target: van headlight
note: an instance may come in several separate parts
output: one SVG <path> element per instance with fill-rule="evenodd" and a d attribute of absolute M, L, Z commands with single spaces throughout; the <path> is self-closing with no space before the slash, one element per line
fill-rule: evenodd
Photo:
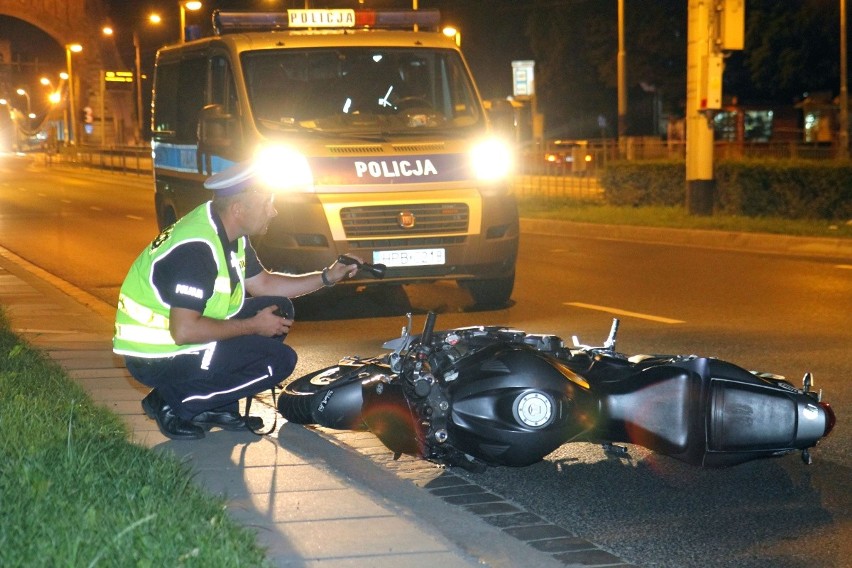
<path fill-rule="evenodd" d="M 259 149 L 255 157 L 258 176 L 267 187 L 274 191 L 285 192 L 313 192 L 314 182 L 312 171 L 307 159 L 300 151 L 288 146 L 270 146 Z"/>
<path fill-rule="evenodd" d="M 470 156 L 473 173 L 479 181 L 496 181 L 507 177 L 513 168 L 514 156 L 508 144 L 496 138 L 479 141 L 471 150 Z"/>

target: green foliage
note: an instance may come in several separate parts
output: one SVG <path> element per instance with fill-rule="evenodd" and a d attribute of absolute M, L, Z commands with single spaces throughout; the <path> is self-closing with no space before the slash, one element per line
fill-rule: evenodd
<path fill-rule="evenodd" d="M 64 374 L 61 368 L 12 334 L 4 317 L 0 312 L 0 510 L 0 567 L 60 566 L 205 566 L 263 566 L 265 557 L 255 544 L 254 535 L 229 520 L 222 501 L 204 493 L 192 483 L 191 472 L 175 458 L 127 442 L 127 431 L 119 417 L 89 400 L 87 394 Z"/>
<path fill-rule="evenodd" d="M 683 161 L 626 161 L 610 163 L 601 173 L 600 182 L 603 187 L 606 202 L 612 205 L 644 206 L 651 205 L 659 205 L 670 206 L 683 204 L 685 199 L 685 166 Z"/>
<path fill-rule="evenodd" d="M 845 220 L 852 219 L 852 164 L 846 162 L 769 161 L 721 162 L 716 166 L 715 173 L 717 181 L 717 207 L 719 211 L 755 217 L 768 215 L 792 219 L 812 219 Z"/>
<path fill-rule="evenodd" d="M 716 164 L 714 175 L 716 182 L 716 212 L 735 216 L 758 217 L 772 217 L 784 219 L 818 219 L 840 221 L 852 220 L 852 165 L 848 162 L 818 162 L 802 160 L 747 160 L 743 161 L 724 161 Z M 685 166 L 683 161 L 623 161 L 610 163 L 600 176 L 606 203 L 617 206 L 675 206 L 685 204 Z"/>
<path fill-rule="evenodd" d="M 750 0 L 747 11 L 745 61 L 753 87 L 767 96 L 790 99 L 803 93 L 824 90 L 834 91 L 838 82 L 839 70 L 838 60 L 834 54 L 839 54 L 839 3 L 835 0 L 802 0 L 798 2 L 779 2 L 775 0 Z"/>
<path fill-rule="evenodd" d="M 629 205 L 618 206 L 577 200 L 572 198 L 528 197 L 519 201 L 519 210 L 522 217 L 600 224 L 729 231 L 742 232 L 755 232 L 788 235 L 842 238 L 852 238 L 852 224 L 842 224 L 824 220 L 784 219 L 776 217 L 747 217 L 740 215 L 715 214 L 711 216 L 689 215 L 683 205 L 671 206 L 658 206 L 652 205 L 637 207 Z"/>

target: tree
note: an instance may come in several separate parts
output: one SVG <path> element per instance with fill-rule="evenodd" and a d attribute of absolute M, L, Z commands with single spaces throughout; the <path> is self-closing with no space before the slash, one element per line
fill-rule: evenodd
<path fill-rule="evenodd" d="M 548 116 L 548 123 L 557 130 L 561 127 L 588 135 L 588 131 L 597 132 L 597 115 L 605 115 L 609 124 L 615 124 L 617 87 L 618 16 L 616 0 L 536 1 L 528 27 L 528 33 L 537 64 L 537 81 L 542 107 Z M 660 103 L 665 113 L 681 113 L 685 95 L 686 51 L 686 3 L 682 0 L 625 0 L 625 47 L 627 54 L 627 81 L 629 90 Z"/>
<path fill-rule="evenodd" d="M 806 92 L 822 90 L 836 91 L 839 81 L 839 5 L 837 0 L 805 0 L 797 2 L 779 2 L 771 0 L 751 0 L 747 6 L 746 47 L 744 54 L 744 64 L 749 73 L 749 83 L 737 87 L 750 94 L 761 93 L 764 97 L 787 101 L 802 97 Z"/>

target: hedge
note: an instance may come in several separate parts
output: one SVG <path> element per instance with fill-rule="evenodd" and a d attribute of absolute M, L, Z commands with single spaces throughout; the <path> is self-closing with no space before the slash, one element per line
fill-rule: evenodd
<path fill-rule="evenodd" d="M 720 161 L 715 165 L 714 174 L 716 182 L 715 212 L 753 217 L 770 216 L 793 219 L 852 220 L 852 163 L 847 161 L 829 162 L 764 160 Z M 612 205 L 657 205 L 670 206 L 684 204 L 686 198 L 685 163 L 681 161 L 647 161 L 635 162 L 610 162 L 600 176 L 606 201 Z"/>

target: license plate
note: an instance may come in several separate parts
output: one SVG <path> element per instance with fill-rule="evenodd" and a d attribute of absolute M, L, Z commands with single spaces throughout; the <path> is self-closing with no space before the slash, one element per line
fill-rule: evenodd
<path fill-rule="evenodd" d="M 445 264 L 445 249 L 441 248 L 436 248 L 432 249 L 417 249 L 382 251 L 373 251 L 373 263 L 380 263 L 390 267 L 428 266 Z"/>

